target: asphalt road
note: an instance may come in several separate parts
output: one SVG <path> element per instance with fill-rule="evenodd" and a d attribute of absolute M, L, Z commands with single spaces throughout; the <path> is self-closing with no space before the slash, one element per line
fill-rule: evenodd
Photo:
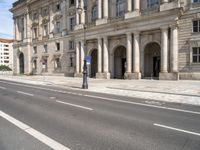
<path fill-rule="evenodd" d="M 126 97 L 122 97 L 111 95 L 92 93 L 85 91 L 74 90 L 32 85 L 0 80 L 0 150 L 46 150 L 50 149 L 65 150 L 128 150 L 200 150 L 200 107 L 187 105 L 166 103 L 149 100 L 141 100 Z"/>

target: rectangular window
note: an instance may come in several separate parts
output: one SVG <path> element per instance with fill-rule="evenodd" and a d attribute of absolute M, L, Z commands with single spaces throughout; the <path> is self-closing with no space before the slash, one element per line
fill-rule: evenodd
<path fill-rule="evenodd" d="M 193 3 L 200 3 L 200 0 L 193 0 Z"/>
<path fill-rule="evenodd" d="M 47 36 L 48 34 L 48 27 L 49 26 L 45 25 L 43 27 L 43 36 Z"/>
<path fill-rule="evenodd" d="M 33 69 L 36 70 L 37 70 L 37 60 L 34 60 L 33 63 Z"/>
<path fill-rule="evenodd" d="M 72 49 L 74 49 L 74 45 L 75 47 L 74 42 L 75 41 L 69 41 L 69 47 L 70 51 Z"/>
<path fill-rule="evenodd" d="M 194 21 L 193 22 L 193 32 L 200 32 L 200 20 L 196 20 Z"/>
<path fill-rule="evenodd" d="M 57 51 L 60 51 L 60 43 L 56 43 L 56 47 Z"/>
<path fill-rule="evenodd" d="M 55 69 L 61 68 L 61 65 L 60 58 L 56 58 L 55 61 Z"/>
<path fill-rule="evenodd" d="M 70 0 L 69 7 L 70 5 L 70 7 L 75 5 L 75 0 Z"/>
<path fill-rule="evenodd" d="M 44 53 L 47 53 L 48 52 L 48 48 L 47 45 L 44 45 Z"/>
<path fill-rule="evenodd" d="M 71 17 L 73 18 L 70 18 L 70 29 L 71 31 L 74 30 L 75 22 L 75 17 Z"/>
<path fill-rule="evenodd" d="M 200 47 L 194 47 L 193 50 L 193 56 L 192 54 L 193 59 L 193 63 L 200 63 Z"/>
<path fill-rule="evenodd" d="M 48 70 L 47 61 L 48 63 L 47 59 L 43 59 L 42 64 L 42 68 L 43 72 L 47 72 Z"/>
<path fill-rule="evenodd" d="M 159 1 L 157 0 L 147 0 L 147 7 L 150 8 L 155 7 L 159 5 Z"/>
<path fill-rule="evenodd" d="M 58 11 L 62 8 L 60 8 L 60 4 L 56 4 L 56 11 Z"/>
<path fill-rule="evenodd" d="M 34 46 L 33 49 L 33 54 L 36 54 L 37 52 L 37 46 Z"/>
<path fill-rule="evenodd" d="M 33 15 L 33 20 L 36 20 L 37 19 L 37 15 L 36 11 Z"/>
<path fill-rule="evenodd" d="M 37 37 L 37 28 L 33 28 L 33 39 L 36 39 Z"/>
<path fill-rule="evenodd" d="M 56 33 L 60 33 L 61 31 L 60 26 L 60 22 L 56 22 Z"/>

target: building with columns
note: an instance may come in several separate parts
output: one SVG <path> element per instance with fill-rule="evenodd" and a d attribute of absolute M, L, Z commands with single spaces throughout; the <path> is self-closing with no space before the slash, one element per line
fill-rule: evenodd
<path fill-rule="evenodd" d="M 89 55 L 91 58 L 91 63 L 88 67 L 89 77 L 95 78 L 118 79 L 151 79 L 153 78 L 163 80 L 194 79 L 200 79 L 200 0 L 66 0 L 18 0 L 13 5 L 12 9 L 15 26 L 15 39 L 14 48 L 15 74 L 24 73 L 28 74 L 32 73 L 37 74 L 62 74 L 68 76 L 82 77 L 83 66 L 84 58 Z M 82 8 L 82 12 L 77 11 L 77 8 Z"/>

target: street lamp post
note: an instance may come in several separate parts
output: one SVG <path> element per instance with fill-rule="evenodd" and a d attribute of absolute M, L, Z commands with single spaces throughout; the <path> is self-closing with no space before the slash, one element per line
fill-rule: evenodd
<path fill-rule="evenodd" d="M 84 36 L 84 48 L 83 46 L 84 52 L 84 59 L 83 74 L 83 78 L 82 89 L 88 89 L 88 85 L 87 78 L 88 74 L 87 76 L 87 71 L 86 56 L 86 26 L 87 25 L 83 24 Z M 86 12 L 86 9 L 81 7 L 79 3 L 77 10 L 78 14 L 80 15 L 84 12 Z"/>

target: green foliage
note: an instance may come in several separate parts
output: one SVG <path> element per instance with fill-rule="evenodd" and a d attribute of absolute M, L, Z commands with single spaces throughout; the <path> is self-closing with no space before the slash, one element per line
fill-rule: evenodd
<path fill-rule="evenodd" d="M 0 65 L 0 71 L 12 71 L 12 69 L 5 65 Z"/>

